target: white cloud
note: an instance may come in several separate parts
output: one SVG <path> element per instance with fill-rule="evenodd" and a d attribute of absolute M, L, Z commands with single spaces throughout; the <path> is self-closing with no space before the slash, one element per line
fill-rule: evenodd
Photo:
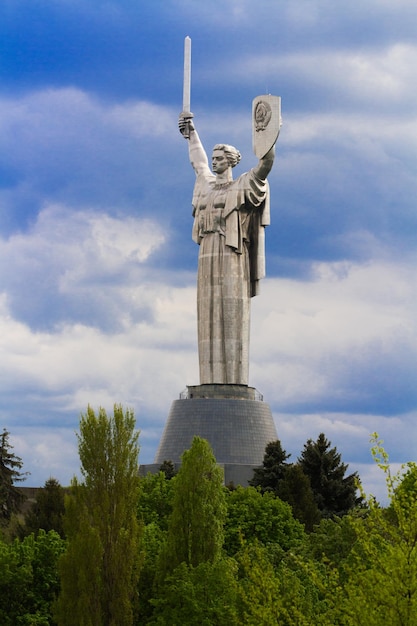
<path fill-rule="evenodd" d="M 403 385 L 407 385 L 413 376 L 410 366 L 417 361 L 416 320 L 417 287 L 414 265 L 376 261 L 366 264 L 318 264 L 314 266 L 313 280 L 305 281 L 270 279 L 264 281 L 262 293 L 253 303 L 252 338 L 252 376 L 274 403 L 297 403 L 308 399 L 313 402 L 331 398 L 335 401 L 352 400 L 364 393 L 376 394 L 375 402 L 386 395 L 387 376 L 391 376 L 392 393 L 400 393 Z"/>
<path fill-rule="evenodd" d="M 51 477 L 56 478 L 64 486 L 68 486 L 73 475 L 79 475 L 79 464 L 75 428 L 71 429 L 61 428 L 58 423 L 54 429 L 30 426 L 23 428 L 17 425 L 13 427 L 10 437 L 11 442 L 14 447 L 14 453 L 22 459 L 23 463 L 22 471 L 31 472 L 22 486 L 43 486 L 46 480 Z"/>
<path fill-rule="evenodd" d="M 12 235 L 7 239 L 0 239 L 0 275 L 3 287 L 8 293 L 9 306 L 19 318 L 34 326 L 50 327 L 71 320 L 100 325 L 100 319 L 107 325 L 124 323 L 123 316 L 130 313 L 143 314 L 153 305 L 150 301 L 154 296 L 154 290 L 145 277 L 149 271 L 149 259 L 164 243 L 166 238 L 160 225 L 148 219 L 133 217 L 114 218 L 104 212 L 84 210 L 74 210 L 69 207 L 53 205 L 44 208 L 29 231 Z M 142 289 L 138 289 L 138 283 L 143 283 Z"/>

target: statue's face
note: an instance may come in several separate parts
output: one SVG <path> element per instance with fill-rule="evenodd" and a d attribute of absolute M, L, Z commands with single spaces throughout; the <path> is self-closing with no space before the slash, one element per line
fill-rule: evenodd
<path fill-rule="evenodd" d="M 230 167 L 227 159 L 225 154 L 223 150 L 214 150 L 212 156 L 212 169 L 215 174 L 221 174 L 225 171 Z"/>

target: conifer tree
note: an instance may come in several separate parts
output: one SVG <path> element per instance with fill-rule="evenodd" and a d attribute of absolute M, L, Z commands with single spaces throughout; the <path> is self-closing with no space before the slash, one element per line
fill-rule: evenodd
<path fill-rule="evenodd" d="M 51 477 L 45 483 L 43 488 L 38 490 L 35 502 L 25 517 L 25 523 L 23 531 L 26 536 L 32 532 L 36 533 L 41 529 L 47 531 L 54 530 L 62 537 L 64 537 L 63 524 L 64 508 L 64 498 L 65 490 L 55 478 Z"/>
<path fill-rule="evenodd" d="M 286 460 L 291 456 L 282 448 L 280 440 L 276 440 L 267 444 L 265 452 L 262 466 L 254 470 L 254 476 L 249 485 L 256 487 L 260 487 L 262 492 L 269 491 L 276 493 L 277 491 L 279 481 L 283 479 L 287 465 Z"/>
<path fill-rule="evenodd" d="M 298 520 L 303 523 L 307 532 L 311 532 L 316 524 L 320 522 L 321 516 L 314 498 L 309 479 L 302 470 L 299 464 L 291 464 L 286 469 L 284 478 L 278 483 L 277 496 L 291 506 L 294 517 Z"/>
<path fill-rule="evenodd" d="M 12 514 L 18 510 L 24 499 L 24 495 L 13 485 L 17 482 L 24 481 L 28 473 L 21 472 L 23 465 L 22 459 L 12 452 L 13 447 L 9 441 L 9 432 L 3 428 L 3 432 L 0 436 L 0 523 L 6 524 L 10 519 Z"/>
<path fill-rule="evenodd" d="M 356 495 L 358 478 L 356 473 L 345 476 L 348 466 L 341 461 L 341 454 L 337 452 L 336 447 L 331 448 L 331 443 L 322 432 L 315 443 L 311 438 L 306 443 L 298 461 L 304 473 L 309 479 L 316 503 L 323 517 L 341 516 L 346 514 L 360 502 Z"/>

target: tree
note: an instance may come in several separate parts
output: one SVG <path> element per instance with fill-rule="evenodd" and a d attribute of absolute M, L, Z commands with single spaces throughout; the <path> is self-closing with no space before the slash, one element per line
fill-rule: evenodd
<path fill-rule="evenodd" d="M 223 624 L 229 626 L 239 626 L 243 623 L 238 619 L 236 611 L 236 575 L 237 565 L 234 559 L 218 558 L 214 562 L 208 561 L 202 562 L 195 567 L 189 566 L 183 561 L 165 580 L 162 592 L 152 602 L 155 608 L 153 613 L 153 617 L 147 624 L 162 626 L 169 624 L 181 626 L 193 625 L 204 626 L 211 626 L 215 624 Z"/>
<path fill-rule="evenodd" d="M 406 463 L 396 475 L 391 474 L 388 456 L 375 432 L 373 436 L 373 455 L 378 465 L 385 472 L 390 504 L 388 509 L 381 508 L 373 497 L 367 499 L 369 510 L 363 519 L 357 519 L 355 527 L 357 538 L 352 553 L 352 560 L 348 569 L 348 581 L 345 587 L 345 598 L 341 608 L 349 625 L 362 626 L 378 626 L 383 623 L 398 626 L 417 624 L 417 463 Z"/>
<path fill-rule="evenodd" d="M 279 498 L 287 503 L 291 506 L 294 517 L 302 523 L 303 523 L 307 532 L 311 532 L 316 524 L 320 522 L 321 516 L 314 498 L 309 479 L 304 473 L 299 464 L 292 464 L 286 467 L 283 479 L 278 484 L 276 493 Z"/>
<path fill-rule="evenodd" d="M 305 525 L 306 530 L 311 531 L 314 525 L 320 521 L 320 516 L 308 478 L 297 464 L 290 464 L 285 461 L 291 456 L 283 449 L 280 441 L 278 440 L 269 443 L 266 447 L 262 467 L 254 469 L 254 476 L 249 484 L 260 489 L 263 493 L 269 491 L 291 505 L 294 517 Z"/>
<path fill-rule="evenodd" d="M 174 463 L 170 460 L 165 460 L 161 465 L 159 468 L 159 471 L 164 473 L 167 480 L 169 480 L 175 476 L 177 472 Z"/>
<path fill-rule="evenodd" d="M 28 472 L 22 473 L 20 471 L 23 466 L 22 459 L 10 451 L 14 448 L 9 441 L 9 432 L 3 428 L 3 432 L 0 436 L 0 523 L 6 524 L 10 519 L 12 514 L 18 511 L 24 499 L 23 495 L 14 485 L 16 482 L 25 481 Z"/>
<path fill-rule="evenodd" d="M 262 466 L 254 470 L 254 475 L 249 484 L 255 487 L 260 487 L 262 492 L 269 491 L 277 493 L 278 483 L 283 479 L 287 465 L 286 460 L 291 456 L 282 448 L 280 440 L 276 440 L 267 444 L 265 452 Z"/>
<path fill-rule="evenodd" d="M 36 500 L 26 515 L 23 530 L 24 534 L 36 533 L 41 529 L 47 531 L 54 530 L 62 537 L 64 537 L 63 522 L 64 510 L 65 512 L 64 500 L 65 490 L 56 479 L 51 477 L 45 483 L 44 487 L 37 492 Z"/>
<path fill-rule="evenodd" d="M 257 626 L 261 624 L 267 626 L 295 626 L 317 624 L 332 626 L 335 622 L 325 621 L 321 619 L 323 611 L 316 586 L 309 576 L 291 553 L 286 553 L 276 564 L 271 556 L 271 548 L 255 542 L 245 546 L 236 556 L 239 568 L 239 579 L 237 608 L 240 618 L 238 624 Z"/>
<path fill-rule="evenodd" d="M 233 556 L 244 546 L 248 543 L 258 542 L 264 545 L 278 544 L 283 552 L 300 544 L 304 537 L 304 531 L 302 526 L 292 515 L 291 507 L 270 492 L 262 493 L 253 487 L 239 487 L 235 490 L 227 493 L 227 517 L 225 527 L 225 539 L 224 546 L 228 555 Z"/>
<path fill-rule="evenodd" d="M 149 473 L 140 480 L 140 497 L 137 510 L 139 518 L 145 526 L 155 522 L 162 530 L 167 530 L 168 525 L 168 521 L 172 511 L 172 503 L 175 480 L 168 479 L 163 471 L 159 471 L 158 473 L 154 474 Z"/>
<path fill-rule="evenodd" d="M 57 564 L 59 557 L 65 549 L 65 543 L 54 530 L 46 533 L 42 529 L 35 538 L 33 533 L 22 540 L 16 539 L 11 543 L 0 542 L 0 622 L 2 626 L 31 625 L 45 626 L 53 623 L 52 618 L 52 604 L 59 587 Z"/>
<path fill-rule="evenodd" d="M 105 410 L 100 407 L 97 416 L 90 406 L 80 420 L 80 432 L 77 436 L 83 482 L 72 479 L 70 495 L 66 498 L 64 525 L 69 547 L 60 562 L 61 592 L 56 605 L 56 617 L 60 626 L 128 626 L 133 623 L 133 608 L 139 564 L 139 526 L 136 513 L 139 492 L 138 439 L 133 412 L 127 409 L 125 413 L 120 405 L 114 405 L 114 417 L 107 417 Z"/>
<path fill-rule="evenodd" d="M 167 562 L 168 572 L 172 570 L 183 562 L 194 567 L 203 562 L 209 561 L 213 562 L 220 555 L 223 542 L 223 526 L 226 514 L 225 494 L 223 487 L 223 472 L 217 465 L 212 449 L 207 441 L 199 437 L 194 437 L 191 448 L 182 454 L 182 463 L 177 475 L 174 479 L 173 507 L 168 527 L 167 548 Z"/>
<path fill-rule="evenodd" d="M 304 473 L 308 476 L 316 503 L 323 517 L 341 516 L 346 514 L 361 501 L 356 494 L 358 477 L 356 473 L 345 477 L 348 466 L 341 462 L 341 456 L 337 451 L 336 447 L 330 449 L 331 444 L 322 432 L 316 442 L 308 440 L 298 461 Z"/>

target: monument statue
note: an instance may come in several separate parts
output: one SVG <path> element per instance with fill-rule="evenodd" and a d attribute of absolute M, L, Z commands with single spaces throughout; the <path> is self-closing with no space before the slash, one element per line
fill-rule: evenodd
<path fill-rule="evenodd" d="M 192 202 L 194 215 L 193 240 L 200 245 L 197 284 L 198 340 L 200 375 L 200 384 L 248 384 L 249 360 L 250 298 L 258 293 L 258 282 L 264 275 L 264 244 L 263 229 L 269 222 L 269 188 L 266 180 L 274 162 L 274 146 L 270 149 L 253 169 L 233 181 L 232 169 L 240 160 L 240 153 L 235 147 L 218 143 L 213 150 L 210 170 L 207 156 L 192 120 L 182 114 L 179 123 L 180 131 L 187 130 L 190 160 L 196 174 L 196 180 Z"/>
<path fill-rule="evenodd" d="M 240 152 L 228 144 L 215 144 L 210 162 L 198 135 L 190 108 L 191 40 L 185 37 L 183 107 L 179 120 L 179 129 L 188 142 L 190 160 L 196 174 L 192 203 L 194 216 L 193 239 L 199 246 L 197 289 L 198 337 L 200 384 L 187 387 L 172 404 L 155 459 L 154 470 L 167 459 L 180 464 L 182 452 L 190 446 L 194 434 L 208 440 L 219 464 L 223 464 L 226 483 L 246 485 L 253 474 L 253 467 L 261 465 L 267 443 L 278 438 L 270 407 L 256 389 L 248 385 L 250 306 L 251 297 L 257 294 L 259 281 L 265 274 L 264 229 L 269 223 L 269 189 L 267 179 L 274 162 L 274 146 L 280 130 L 280 98 L 272 95 L 257 96 L 252 103 L 252 135 L 254 151 L 258 161 L 254 168 L 233 180 L 232 169 L 240 161 Z"/>
<path fill-rule="evenodd" d="M 270 217 L 268 176 L 274 162 L 275 146 L 280 126 L 280 99 L 272 96 L 259 96 L 253 103 L 253 140 L 255 153 L 259 158 L 258 164 L 248 172 L 233 181 L 232 168 L 239 163 L 241 156 L 237 149 L 227 144 L 216 144 L 213 149 L 210 170 L 208 158 L 195 127 L 190 109 L 190 68 L 191 40 L 187 37 L 185 41 L 183 109 L 179 119 L 179 131 L 189 142 L 189 157 L 196 174 L 196 179 L 192 201 L 194 221 L 192 236 L 194 241 L 200 245 L 197 284 L 198 343 L 200 376 L 200 384 L 248 384 L 249 366 L 250 298 L 257 295 L 259 281 L 265 274 L 264 227 L 269 224 Z"/>

